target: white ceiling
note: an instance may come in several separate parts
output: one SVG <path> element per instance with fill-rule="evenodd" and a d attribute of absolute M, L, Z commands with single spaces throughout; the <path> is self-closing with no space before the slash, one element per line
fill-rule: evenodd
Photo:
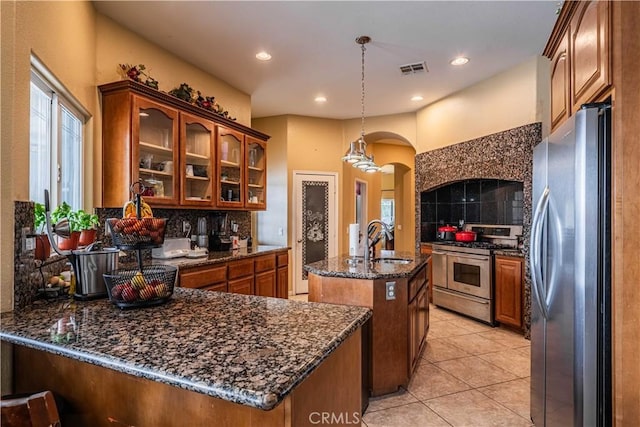
<path fill-rule="evenodd" d="M 366 115 L 371 116 L 410 112 L 511 67 L 541 53 L 556 20 L 557 1 L 314 1 L 201 1 L 94 1 L 98 11 L 251 96 L 253 117 L 293 114 L 343 119 L 361 116 L 361 50 L 354 38 L 366 34 L 373 39 L 367 46 L 365 61 Z M 429 73 L 401 76 L 398 66 L 426 60 Z M 471 59 L 467 65 L 455 69 L 448 61 L 461 54 Z M 273 57 L 268 63 L 255 60 L 255 53 L 266 49 Z M 320 106 L 313 101 L 317 95 L 325 95 L 329 101 Z M 425 100 L 418 102 L 409 100 L 414 95 L 422 95 Z"/>

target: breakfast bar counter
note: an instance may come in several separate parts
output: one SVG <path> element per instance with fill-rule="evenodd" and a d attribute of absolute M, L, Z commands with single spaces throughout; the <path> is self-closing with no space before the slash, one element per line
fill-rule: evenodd
<path fill-rule="evenodd" d="M 361 409 L 361 341 L 360 328 L 372 315 L 367 308 L 300 302 L 279 299 L 177 288 L 169 302 L 158 307 L 121 311 L 106 300 L 83 302 L 59 301 L 1 315 L 0 339 L 14 344 L 14 374 L 15 392 L 30 392 L 36 389 L 51 389 L 68 401 L 73 414 L 67 421 L 69 425 L 307 425 L 312 411 L 347 411 L 358 414 Z"/>

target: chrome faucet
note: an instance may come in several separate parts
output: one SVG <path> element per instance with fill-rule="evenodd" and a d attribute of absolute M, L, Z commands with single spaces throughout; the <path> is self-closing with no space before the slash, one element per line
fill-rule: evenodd
<path fill-rule="evenodd" d="M 380 235 L 384 232 L 387 239 L 390 240 L 392 239 L 392 234 L 388 227 L 385 223 L 378 219 L 374 219 L 367 224 L 366 231 L 364 235 L 365 239 L 364 252 L 364 262 L 365 266 L 368 266 L 370 261 L 370 247 L 376 244 L 379 239 Z M 379 224 L 381 228 L 372 240 L 370 237 L 371 233 L 369 231 L 374 224 Z"/>

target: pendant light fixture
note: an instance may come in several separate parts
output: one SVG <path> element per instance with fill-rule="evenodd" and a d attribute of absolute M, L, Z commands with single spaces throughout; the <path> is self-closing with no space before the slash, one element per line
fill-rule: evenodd
<path fill-rule="evenodd" d="M 361 46 L 361 105 L 361 131 L 359 139 L 350 143 L 350 149 L 348 153 L 342 157 L 342 160 L 368 173 L 372 173 L 380 171 L 380 167 L 375 164 L 373 159 L 373 155 L 369 156 L 366 152 L 366 142 L 364 138 L 365 132 L 364 128 L 365 118 L 365 52 L 366 50 L 365 45 L 371 41 L 371 38 L 367 36 L 360 36 L 354 41 Z"/>

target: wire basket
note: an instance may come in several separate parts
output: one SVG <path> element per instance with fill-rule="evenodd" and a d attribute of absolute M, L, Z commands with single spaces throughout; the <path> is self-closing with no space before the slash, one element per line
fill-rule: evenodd
<path fill-rule="evenodd" d="M 124 250 L 133 250 L 153 247 L 162 245 L 164 241 L 166 222 L 166 218 L 108 218 L 106 222 L 109 228 L 114 245 Z"/>
<path fill-rule="evenodd" d="M 173 292 L 177 272 L 177 268 L 173 266 L 163 265 L 150 265 L 142 267 L 142 270 L 136 269 L 125 269 L 115 270 L 109 273 L 103 275 L 110 301 L 117 306 L 121 308 L 130 308 L 143 307 L 161 304 L 169 300 Z"/>

